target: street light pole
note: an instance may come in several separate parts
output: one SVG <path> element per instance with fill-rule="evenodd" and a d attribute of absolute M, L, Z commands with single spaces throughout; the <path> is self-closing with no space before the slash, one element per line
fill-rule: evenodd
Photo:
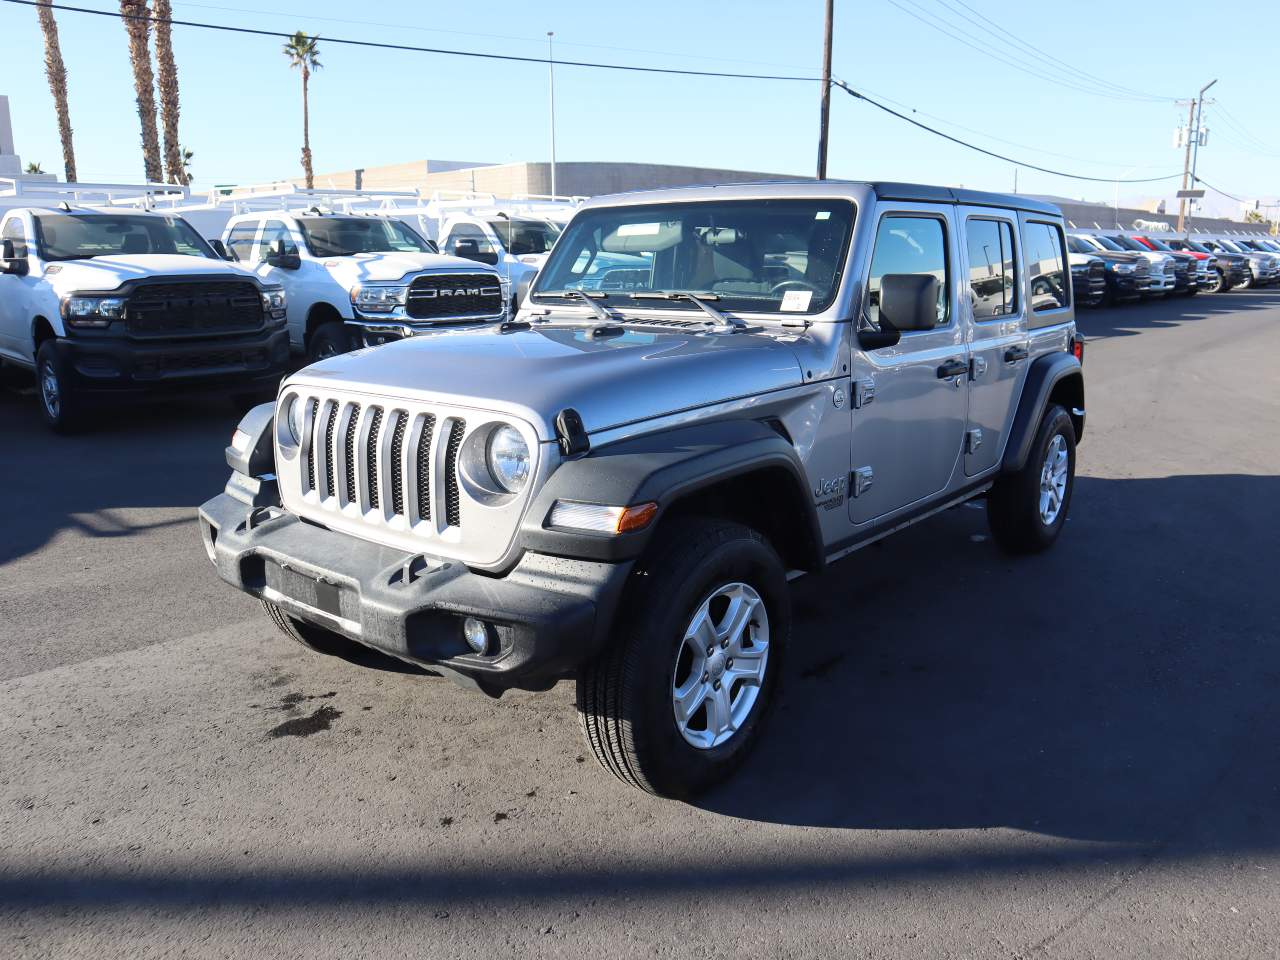
<path fill-rule="evenodd" d="M 1195 128 L 1195 140 L 1191 163 L 1191 188 L 1194 189 L 1197 182 L 1196 175 L 1196 170 L 1198 159 L 1198 150 L 1200 143 L 1200 134 L 1202 118 L 1202 111 L 1205 93 L 1217 82 L 1216 78 L 1201 89 L 1197 101 Z"/>
<path fill-rule="evenodd" d="M 827 171 L 828 139 L 830 106 L 833 12 L 834 0 L 826 0 L 824 41 L 820 109 L 820 129 L 818 146 L 817 179 L 826 179 Z"/>
<path fill-rule="evenodd" d="M 553 42 L 554 32 L 548 30 L 547 34 L 548 42 L 548 54 L 550 105 L 550 141 L 551 153 L 550 176 L 550 191 L 553 198 L 557 193 L 556 168 L 555 129 L 555 103 Z"/>
<path fill-rule="evenodd" d="M 1184 192 L 1195 187 L 1195 165 L 1198 154 L 1200 124 L 1204 95 L 1218 80 L 1214 79 L 1199 91 L 1198 95 L 1189 104 L 1187 139 L 1181 190 Z M 1177 230 L 1180 233 L 1184 232 L 1188 201 L 1188 197 L 1179 197 L 1179 212 Z"/>

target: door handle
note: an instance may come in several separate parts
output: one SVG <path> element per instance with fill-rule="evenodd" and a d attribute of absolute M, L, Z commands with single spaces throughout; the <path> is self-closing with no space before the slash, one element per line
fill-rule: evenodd
<path fill-rule="evenodd" d="M 1012 364 L 1025 359 L 1029 356 L 1029 352 L 1028 348 L 1021 346 L 1007 348 L 1004 354 L 1004 362 Z"/>
<path fill-rule="evenodd" d="M 940 365 L 937 369 L 937 377 L 940 379 L 947 379 L 959 376 L 967 373 L 969 369 L 968 363 L 962 359 L 958 358 L 953 358 Z"/>

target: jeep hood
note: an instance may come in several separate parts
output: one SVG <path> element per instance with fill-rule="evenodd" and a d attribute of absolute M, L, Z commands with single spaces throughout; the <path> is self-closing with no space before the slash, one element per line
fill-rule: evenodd
<path fill-rule="evenodd" d="M 108 292 L 131 280 L 178 276 L 224 279 L 256 280 L 253 274 L 226 261 L 194 256 L 151 254 L 98 256 L 88 260 L 54 261 L 45 266 L 45 277 L 59 294 L 95 291 Z"/>
<path fill-rule="evenodd" d="M 357 351 L 318 362 L 298 372 L 288 383 L 339 391 L 451 404 L 508 413 L 532 424 L 544 441 L 554 439 L 554 418 L 565 407 L 577 409 L 589 433 L 728 400 L 803 384 L 805 378 L 796 354 L 786 343 L 762 333 L 711 334 L 630 329 L 618 336 L 593 340 L 590 325 L 548 326 L 503 333 L 497 324 L 479 329 L 433 331 L 385 346 Z"/>
<path fill-rule="evenodd" d="M 490 266 L 461 258 L 439 254 L 391 253 L 368 253 L 322 260 L 332 276 L 349 289 L 358 284 L 373 282 L 393 282 L 401 280 L 412 274 L 434 271 L 481 273 L 497 276 L 496 271 Z"/>

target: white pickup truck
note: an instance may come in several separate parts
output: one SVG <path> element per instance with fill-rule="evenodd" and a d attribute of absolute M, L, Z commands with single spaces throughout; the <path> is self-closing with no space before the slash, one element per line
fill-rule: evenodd
<path fill-rule="evenodd" d="M 548 211 L 530 213 L 494 211 L 471 211 L 448 215 L 440 227 L 440 248 L 453 256 L 493 266 L 513 292 L 530 282 L 544 263 L 563 227 L 563 223 L 554 218 L 568 218 L 576 208 L 570 206 L 556 207 L 547 204 Z"/>
<path fill-rule="evenodd" d="M 254 271 L 263 282 L 281 285 L 288 295 L 288 330 L 292 347 L 313 361 L 361 347 L 395 341 L 441 324 L 485 322 L 504 319 L 511 289 L 492 266 L 438 253 L 435 247 L 400 220 L 389 217 L 330 213 L 315 207 L 305 212 L 283 211 L 256 212 L 233 217 L 227 223 L 219 245 L 229 258 Z"/>
<path fill-rule="evenodd" d="M 180 217 L 125 210 L 73 207 L 63 203 L 53 208 L 15 207 L 0 214 L 0 362 L 35 370 L 44 420 L 57 431 L 71 430 L 100 400 L 175 389 L 185 392 L 207 387 L 243 400 L 273 393 L 289 362 L 285 293 L 279 285 L 220 259 L 191 226 Z"/>

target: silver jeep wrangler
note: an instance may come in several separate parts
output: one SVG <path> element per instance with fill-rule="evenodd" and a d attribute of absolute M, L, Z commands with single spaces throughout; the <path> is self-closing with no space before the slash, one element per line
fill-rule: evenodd
<path fill-rule="evenodd" d="M 787 583 L 933 513 L 984 495 L 994 538 L 1012 553 L 1044 550 L 1058 538 L 1067 515 L 1085 416 L 1081 341 L 1076 335 L 1062 219 L 1056 207 L 1018 197 L 906 184 L 816 182 L 752 184 L 631 194 L 588 202 L 569 222 L 514 320 L 485 328 L 443 330 L 318 362 L 284 381 L 277 402 L 250 411 L 226 452 L 232 475 L 224 491 L 199 509 L 204 545 L 221 578 L 262 600 L 272 620 L 288 637 L 321 652 L 361 643 L 496 696 L 508 688 L 543 689 L 572 676 L 585 735 L 600 762 L 626 782 L 664 796 L 689 796 L 724 778 L 749 750 L 769 705 L 791 629 Z"/>

